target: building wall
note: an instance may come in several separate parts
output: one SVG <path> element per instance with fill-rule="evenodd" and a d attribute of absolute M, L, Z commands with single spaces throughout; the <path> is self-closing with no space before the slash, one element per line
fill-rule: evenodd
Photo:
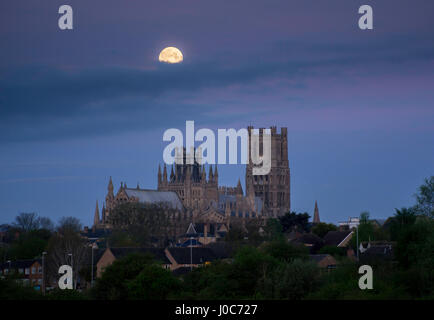
<path fill-rule="evenodd" d="M 246 188 L 248 193 L 250 188 L 254 188 L 255 196 L 261 197 L 264 201 L 265 209 L 267 214 L 274 217 L 282 215 L 290 211 L 290 173 L 288 155 L 287 132 L 287 128 L 281 128 L 281 134 L 277 133 L 277 129 L 274 126 L 270 128 L 271 134 L 271 169 L 269 175 L 257 176 L 253 176 L 253 164 L 251 160 L 251 156 L 249 153 L 249 163 L 246 167 Z M 260 152 L 263 148 L 262 139 L 264 128 L 259 129 L 260 141 Z M 248 128 L 249 134 L 251 138 L 253 127 L 249 126 Z"/>
<path fill-rule="evenodd" d="M 158 191 L 173 191 L 177 193 L 188 213 L 183 215 L 186 219 L 193 220 L 200 216 L 207 208 L 218 205 L 220 193 L 229 191 L 237 194 L 235 209 L 237 217 L 241 213 L 243 218 L 247 218 L 246 212 L 255 212 L 255 216 L 261 215 L 272 217 L 276 217 L 284 214 L 290 210 L 290 173 L 288 157 L 287 128 L 281 128 L 281 133 L 277 133 L 276 127 L 271 127 L 271 170 L 269 174 L 264 176 L 253 176 L 253 165 L 250 160 L 246 168 L 245 178 L 246 182 L 246 195 L 239 191 L 241 186 L 233 188 L 227 187 L 219 187 L 217 166 L 210 166 L 208 175 L 205 171 L 205 167 L 197 163 L 191 164 L 175 165 L 169 169 L 165 166 L 158 171 Z M 110 177 L 105 204 L 102 210 L 101 222 L 97 227 L 109 227 L 107 220 L 112 209 L 119 204 L 134 201 L 134 199 L 129 199 L 123 190 L 127 186 L 122 184 L 115 197 L 113 190 L 113 184 Z M 263 209 L 261 213 L 255 211 L 254 196 L 263 199 Z M 226 218 L 232 214 L 234 204 L 230 204 L 231 208 L 227 211 L 226 204 L 224 209 Z M 254 127 L 248 127 L 249 137 Z"/>
<path fill-rule="evenodd" d="M 101 277 L 101 276 L 105 269 L 106 268 L 112 264 L 116 259 L 108 247 L 104 253 L 97 263 L 97 278 Z"/>

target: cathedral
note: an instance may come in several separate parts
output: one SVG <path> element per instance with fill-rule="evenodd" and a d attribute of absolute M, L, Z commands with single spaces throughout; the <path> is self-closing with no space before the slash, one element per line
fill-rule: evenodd
<path fill-rule="evenodd" d="M 128 188 L 126 183 L 122 183 L 115 195 L 111 176 L 108 185 L 108 192 L 100 215 L 97 202 L 94 217 L 94 228 L 110 228 L 109 217 L 111 212 L 117 205 L 128 202 L 157 203 L 164 203 L 180 212 L 183 217 L 190 222 L 204 224 L 208 229 L 227 230 L 232 220 L 263 219 L 280 216 L 290 211 L 290 173 L 288 157 L 287 128 L 282 128 L 278 134 L 275 126 L 270 128 L 271 134 L 271 169 L 268 175 L 252 175 L 253 164 L 251 160 L 246 166 L 245 181 L 245 193 L 239 179 L 236 187 L 219 186 L 218 165 L 209 165 L 208 175 L 205 166 L 195 159 L 192 164 L 186 164 L 185 158 L 187 156 L 185 148 L 183 154 L 184 160 L 181 165 L 177 162 L 169 168 L 165 165 L 158 167 L 157 190 L 141 189 L 138 184 L 135 188 Z M 250 125 L 248 132 L 250 136 L 253 129 Z M 264 129 L 260 129 L 260 136 L 262 135 Z"/>

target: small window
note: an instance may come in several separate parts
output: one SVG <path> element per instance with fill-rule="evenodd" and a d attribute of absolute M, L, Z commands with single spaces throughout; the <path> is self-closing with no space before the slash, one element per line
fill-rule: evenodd
<path fill-rule="evenodd" d="M 25 274 L 28 275 L 30 274 L 30 269 L 28 268 L 25 269 Z"/>

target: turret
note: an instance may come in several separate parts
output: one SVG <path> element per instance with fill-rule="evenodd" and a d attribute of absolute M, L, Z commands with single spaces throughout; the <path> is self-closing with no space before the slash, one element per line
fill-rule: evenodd
<path fill-rule="evenodd" d="M 206 182 L 206 172 L 205 165 L 202 165 L 201 175 L 201 179 L 203 183 Z"/>
<path fill-rule="evenodd" d="M 159 190 L 162 184 L 162 177 L 160 163 L 158 166 L 158 188 Z"/>
<path fill-rule="evenodd" d="M 101 221 L 104 225 L 105 222 L 105 219 L 106 211 L 104 203 L 103 206 L 101 213 Z"/>
<path fill-rule="evenodd" d="M 166 164 L 164 164 L 163 175 L 163 183 L 164 185 L 167 184 L 167 169 Z"/>
<path fill-rule="evenodd" d="M 211 182 L 212 182 L 214 178 L 213 177 L 212 166 L 211 164 L 209 170 L 209 174 L 208 181 Z"/>
<path fill-rule="evenodd" d="M 217 185 L 218 185 L 218 173 L 217 164 L 215 164 L 214 179 Z"/>
<path fill-rule="evenodd" d="M 100 223 L 99 214 L 98 201 L 96 201 L 96 206 L 94 216 L 94 226 L 100 225 L 98 224 Z"/>
<path fill-rule="evenodd" d="M 174 167 L 173 164 L 171 168 L 170 181 L 173 181 L 174 179 L 174 175 L 175 177 L 174 172 Z"/>
<path fill-rule="evenodd" d="M 243 192 L 240 180 L 239 178 L 236 189 L 236 194 L 239 195 L 243 195 Z"/>
<path fill-rule="evenodd" d="M 114 190 L 112 181 L 112 177 L 110 176 L 108 187 L 108 195 L 110 195 L 114 197 L 114 193 L 113 192 Z"/>

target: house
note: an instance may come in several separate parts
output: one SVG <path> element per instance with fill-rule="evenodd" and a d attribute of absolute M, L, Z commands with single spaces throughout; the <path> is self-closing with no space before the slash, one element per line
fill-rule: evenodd
<path fill-rule="evenodd" d="M 378 243 L 372 242 L 374 243 L 369 243 L 365 248 L 361 242 L 359 251 L 360 253 L 359 258 L 361 262 L 366 263 L 372 263 L 380 261 L 384 262 L 385 261 L 393 261 L 394 257 L 394 252 L 393 248 L 395 243 L 389 242 L 376 242 Z"/>
<path fill-rule="evenodd" d="M 212 249 L 207 247 L 197 247 L 193 248 L 177 247 L 170 247 L 164 250 L 167 257 L 171 263 L 171 270 L 173 271 L 183 267 L 194 268 L 210 263 L 218 258 Z"/>
<path fill-rule="evenodd" d="M 360 223 L 360 219 L 357 217 L 350 217 L 348 221 L 339 222 L 338 224 L 341 231 L 342 230 L 346 230 L 346 229 L 350 230 L 357 227 Z"/>
<path fill-rule="evenodd" d="M 330 231 L 325 235 L 324 240 L 324 245 L 326 246 L 347 247 L 353 235 L 353 231 Z"/>
<path fill-rule="evenodd" d="M 43 276 L 42 263 L 40 259 L 31 259 L 27 260 L 23 260 L 9 261 L 0 265 L 0 276 L 4 277 L 9 275 L 13 275 L 21 282 L 26 285 L 35 287 L 39 289 L 42 285 Z"/>
<path fill-rule="evenodd" d="M 150 254 L 154 256 L 156 260 L 162 263 L 162 267 L 166 269 L 172 269 L 171 262 L 167 257 L 164 249 L 156 248 L 127 248 L 107 248 L 102 255 L 98 260 L 97 264 L 97 278 L 101 276 L 105 269 L 109 266 L 115 261 L 131 254 L 139 253 L 140 254 Z"/>
<path fill-rule="evenodd" d="M 169 247 L 165 249 L 159 248 L 107 248 L 98 260 L 96 264 L 97 274 L 97 278 L 101 276 L 105 269 L 115 261 L 133 253 L 152 254 L 157 261 L 161 262 L 163 268 L 173 271 L 176 274 L 182 274 L 194 268 L 206 265 L 218 259 L 224 259 L 228 257 L 228 250 L 220 245 L 216 245 L 212 247 Z"/>
<path fill-rule="evenodd" d="M 293 240 L 292 239 L 292 243 L 296 243 L 301 244 L 307 247 L 308 247 L 310 253 L 313 254 L 317 252 L 324 244 L 324 240 L 312 233 L 306 233 L 301 235 L 297 238 Z"/>
<path fill-rule="evenodd" d="M 7 234 L 10 228 L 10 226 L 6 224 L 2 224 L 1 226 L 0 224 L 0 243 L 4 242 L 7 236 Z"/>
<path fill-rule="evenodd" d="M 316 263 L 319 268 L 330 270 L 331 269 L 335 269 L 337 263 L 334 257 L 328 254 L 312 254 L 314 255 L 309 255 L 310 260 Z"/>
<path fill-rule="evenodd" d="M 88 227 L 84 227 L 83 231 L 80 232 L 81 236 L 86 239 L 91 243 L 99 243 L 104 242 L 106 238 L 110 236 L 112 232 L 110 229 L 89 229 Z"/>

